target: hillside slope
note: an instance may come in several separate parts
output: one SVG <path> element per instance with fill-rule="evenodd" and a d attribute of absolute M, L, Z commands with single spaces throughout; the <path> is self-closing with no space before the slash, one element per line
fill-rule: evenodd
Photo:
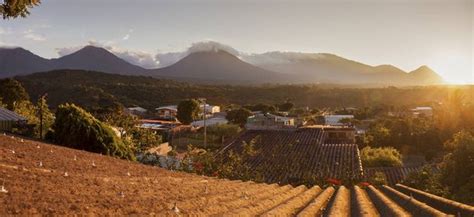
<path fill-rule="evenodd" d="M 46 71 L 50 70 L 54 68 L 49 60 L 36 55 L 29 51 L 22 48 L 0 48 L 0 78 L 17 76 L 22 75 L 30 74 L 34 72 L 42 71 Z"/>
<path fill-rule="evenodd" d="M 219 50 L 214 51 L 196 52 L 190 54 L 171 66 L 154 70 L 150 73 L 157 76 L 179 79 L 186 79 L 186 81 L 215 82 L 236 84 L 249 83 L 253 84 L 258 83 L 265 83 L 286 82 L 284 76 L 279 73 L 266 70 L 255 66 L 245 62 L 233 55 L 225 51 Z"/>
<path fill-rule="evenodd" d="M 330 216 L 358 216 L 367 215 L 372 216 L 383 215 L 443 216 L 443 212 L 453 214 L 458 213 L 464 216 L 471 216 L 474 212 L 474 207 L 460 204 L 402 186 L 396 186 L 397 190 L 386 186 L 377 189 L 371 186 L 364 189 L 358 187 L 348 188 L 342 187 L 336 188 L 330 187 L 323 189 L 317 186 L 310 188 L 259 184 L 247 182 L 223 180 L 170 171 L 104 156 L 9 136 L 0 135 L 0 176 L 4 187 L 0 193 L 0 214 L 5 215 L 108 215 L 112 216 L 123 215 L 147 215 L 176 216 L 178 209 L 181 215 L 220 216 L 238 215 L 253 216 L 257 215 L 302 216 L 311 216 L 324 214 Z M 175 203 L 177 209 L 173 209 Z"/>
<path fill-rule="evenodd" d="M 98 71 L 112 73 L 116 74 L 133 75 L 142 75 L 147 73 L 147 70 L 141 67 L 129 63 L 113 54 L 104 48 L 91 46 L 86 46 L 78 51 L 68 55 L 62 57 L 57 59 L 52 59 L 51 61 L 55 69 L 78 69 L 85 70 Z"/>

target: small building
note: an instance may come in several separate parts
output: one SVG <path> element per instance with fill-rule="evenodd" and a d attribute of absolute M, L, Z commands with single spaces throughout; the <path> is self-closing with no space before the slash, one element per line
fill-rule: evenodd
<path fill-rule="evenodd" d="M 148 110 L 144 108 L 137 106 L 135 107 L 131 107 L 127 108 L 127 111 L 131 114 L 138 115 L 142 115 L 146 114 Z"/>
<path fill-rule="evenodd" d="M 139 124 L 140 123 L 139 127 L 148 129 L 156 131 L 168 131 L 180 125 L 181 125 L 181 123 L 176 121 L 156 120 L 144 119 L 139 120 Z"/>
<path fill-rule="evenodd" d="M 15 127 L 23 125 L 26 125 L 27 121 L 27 119 L 21 116 L 14 112 L 4 108 L 0 108 L 0 131 L 2 131 L 11 132 Z"/>
<path fill-rule="evenodd" d="M 248 117 L 247 122 L 245 126 L 245 128 L 249 130 L 268 129 L 274 129 L 295 128 L 295 119 L 291 117 L 287 117 L 279 116 L 267 113 L 258 113 Z"/>
<path fill-rule="evenodd" d="M 211 118 L 206 120 L 205 122 L 206 126 L 210 126 L 222 124 L 227 124 L 228 122 L 228 120 L 224 117 L 213 117 Z M 203 127 L 204 125 L 204 120 L 199 120 L 191 123 L 192 126 L 195 127 Z"/>
<path fill-rule="evenodd" d="M 353 119 L 354 117 L 354 115 L 325 115 L 324 117 L 324 121 L 326 125 L 337 126 L 342 126 L 347 124 L 341 123 L 341 120 L 346 119 Z"/>
<path fill-rule="evenodd" d="M 165 106 L 159 107 L 155 109 L 159 118 L 166 119 L 172 119 L 176 118 L 177 114 L 177 106 L 175 105 L 168 105 L 170 106 Z"/>
<path fill-rule="evenodd" d="M 417 107 L 413 109 L 411 109 L 413 117 L 432 117 L 433 113 L 433 111 L 432 107 Z"/>

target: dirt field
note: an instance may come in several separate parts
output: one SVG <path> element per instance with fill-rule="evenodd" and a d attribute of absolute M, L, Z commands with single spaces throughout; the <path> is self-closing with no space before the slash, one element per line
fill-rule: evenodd
<path fill-rule="evenodd" d="M 310 188 L 272 185 L 247 182 L 223 180 L 170 171 L 91 153 L 9 136 L 0 135 L 0 184 L 5 188 L 0 190 L 0 216 L 11 215 L 29 216 L 34 215 L 53 215 L 57 216 L 70 215 L 93 215 L 110 216 L 125 215 L 174 216 L 178 215 L 209 216 L 227 216 L 231 215 L 246 216 L 265 215 L 292 216 L 297 214 L 310 216 L 336 213 L 354 216 L 365 216 L 369 213 L 385 215 L 396 211 L 413 215 L 436 214 L 444 214 L 435 208 L 447 213 L 474 214 L 474 207 L 464 206 L 408 188 L 400 188 L 405 194 L 390 188 L 373 189 L 335 188 L 321 189 L 317 187 Z M 420 198 L 429 205 L 434 204 L 434 209 L 416 200 Z M 412 194 L 414 198 L 406 196 Z M 176 202 L 177 209 L 173 209 Z"/>

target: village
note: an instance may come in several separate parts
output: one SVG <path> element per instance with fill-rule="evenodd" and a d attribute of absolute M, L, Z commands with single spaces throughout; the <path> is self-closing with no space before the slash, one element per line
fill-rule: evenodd
<path fill-rule="evenodd" d="M 289 114 L 293 109 L 293 104 L 287 102 L 284 111 L 252 111 L 245 109 L 243 116 L 243 121 L 238 122 L 219 106 L 211 105 L 201 101 L 196 108 L 196 114 L 189 123 L 181 123 L 178 118 L 179 105 L 169 105 L 157 107 L 153 111 L 137 106 L 125 108 L 124 112 L 128 115 L 133 116 L 136 121 L 133 127 L 145 130 L 155 135 L 161 136 L 161 140 L 152 141 L 161 143 L 145 145 L 149 147 L 136 153 L 137 160 L 143 163 L 170 169 L 180 169 L 183 160 L 190 154 L 189 146 L 195 147 L 191 152 L 208 152 L 224 153 L 241 150 L 243 145 L 252 142 L 260 150 L 258 154 L 247 159 L 254 171 L 273 165 L 278 165 L 285 168 L 272 170 L 261 180 L 270 183 L 293 184 L 308 184 L 310 176 L 313 182 L 330 177 L 337 182 L 363 180 L 376 174 L 382 174 L 386 182 L 392 184 L 401 182 L 407 177 L 409 173 L 420 169 L 425 161 L 418 156 L 405 158 L 404 165 L 377 167 L 363 167 L 360 154 L 363 145 L 361 141 L 373 120 L 359 120 L 355 123 L 353 114 L 358 108 L 346 108 L 342 110 L 347 114 L 335 113 L 328 110 L 322 110 L 318 112 L 306 112 L 302 115 Z M 1 107 L 0 112 L 0 130 L 6 132 L 23 132 L 28 129 L 16 129 L 22 126 L 30 129 L 35 127 L 25 124 L 29 121 L 20 115 Z M 433 114 L 431 107 L 417 107 L 407 111 L 395 113 L 387 112 L 387 116 L 402 115 L 406 116 L 430 118 Z M 124 129 L 119 127 L 113 127 L 117 136 L 124 136 Z M 226 133 L 218 133 L 218 128 L 227 129 Z M 255 105 L 265 109 L 269 106 Z M 235 110 L 240 111 L 244 109 L 240 108 Z M 285 161 L 285 166 L 280 163 Z M 248 177 L 252 180 L 256 177 Z"/>

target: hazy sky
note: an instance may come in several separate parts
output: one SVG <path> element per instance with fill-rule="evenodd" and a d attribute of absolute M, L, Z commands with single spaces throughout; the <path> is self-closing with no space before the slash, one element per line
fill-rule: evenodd
<path fill-rule="evenodd" d="M 58 57 L 60 51 L 63 55 L 67 50 L 91 43 L 108 46 L 133 58 L 139 58 L 142 65 L 152 67 L 156 60 L 155 55 L 161 53 L 183 51 L 193 43 L 208 40 L 216 41 L 230 46 L 244 53 L 261 53 L 269 51 L 327 52 L 372 65 L 391 64 L 409 72 L 422 65 L 428 65 L 450 82 L 474 83 L 474 72 L 473 63 L 474 25 L 473 0 L 360 0 L 344 1 L 340 0 L 324 1 L 311 0 L 305 1 L 290 0 L 284 1 L 260 0 L 209 0 L 205 1 L 191 0 L 134 0 L 42 0 L 43 4 L 31 11 L 32 15 L 25 19 L 0 21 L 0 46 L 20 46 L 44 57 Z"/>

